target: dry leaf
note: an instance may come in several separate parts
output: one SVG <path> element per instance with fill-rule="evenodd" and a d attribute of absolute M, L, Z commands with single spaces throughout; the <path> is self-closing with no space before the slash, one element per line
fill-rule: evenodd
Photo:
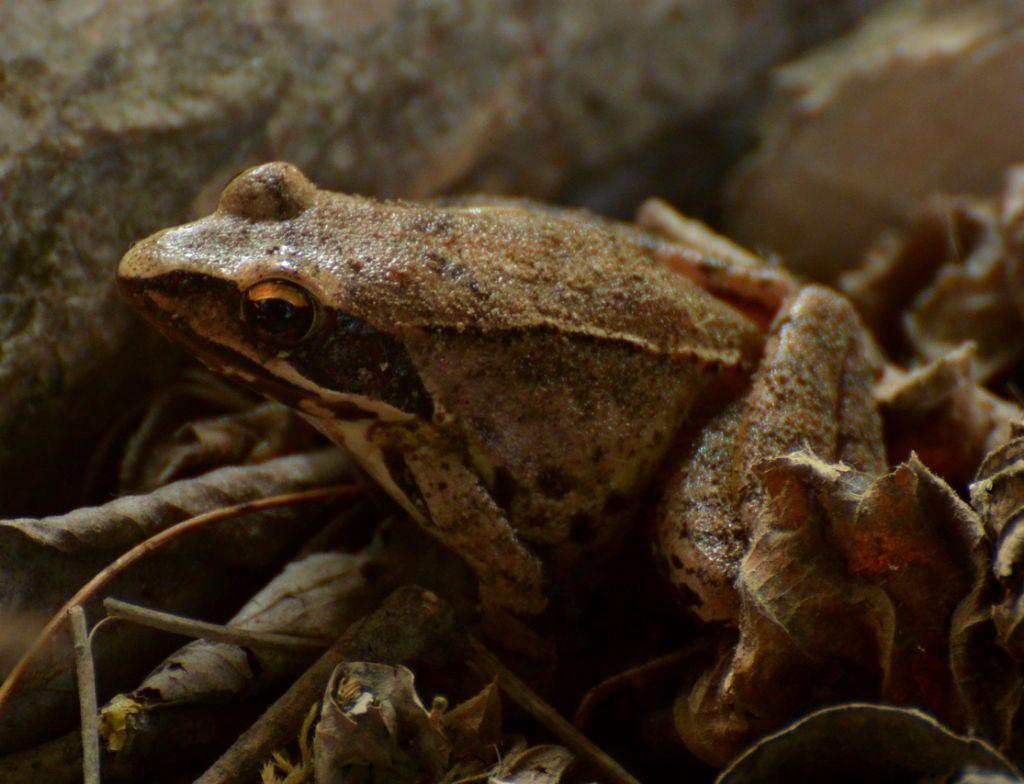
<path fill-rule="evenodd" d="M 989 451 L 1009 437 L 1011 423 L 1019 419 L 1024 413 L 1018 405 L 998 398 L 977 384 L 974 377 L 974 351 L 969 344 L 907 374 L 890 364 L 874 391 L 883 419 L 887 451 L 890 464 L 900 463 L 916 453 L 926 465 L 955 487 L 962 488 L 973 478 L 983 458 Z"/>
<path fill-rule="evenodd" d="M 152 762 L 175 753 L 195 753 L 196 746 L 209 746 L 217 739 L 209 730 L 189 739 L 191 748 L 175 748 L 175 741 L 185 734 L 173 725 L 226 725 L 225 706 L 232 713 L 251 710 L 252 700 L 296 675 L 317 655 L 316 649 L 246 648 L 217 641 L 195 640 L 168 657 L 133 691 L 116 697 L 101 710 L 102 735 L 108 750 L 141 761 L 147 758 Z M 319 553 L 294 562 L 249 601 L 226 625 L 241 630 L 287 634 L 332 640 L 349 624 L 366 613 L 384 595 L 368 586 L 364 573 L 373 556 L 369 553 Z M 131 765 L 131 759 L 116 759 L 114 765 Z"/>
<path fill-rule="evenodd" d="M 236 503 L 337 482 L 349 476 L 350 462 L 334 448 L 285 457 L 257 466 L 220 469 L 204 476 L 169 485 L 148 495 L 119 498 L 101 507 L 81 509 L 60 517 L 0 522 L 0 613 L 7 617 L 49 617 L 83 584 L 125 551 L 184 518 Z M 164 609 L 189 614 L 216 614 L 240 603 L 323 518 L 308 508 L 281 509 L 242 517 L 198 532 L 118 578 L 110 588 L 123 598 L 143 599 Z M 0 710 L 0 750 L 12 751 L 57 735 L 73 726 L 78 716 L 70 643 L 59 633 L 54 643 L 34 659 Z M 132 686 L 157 660 L 167 641 L 145 630 L 120 625 L 97 639 L 95 649 L 101 682 L 111 691 Z M 87 605 L 92 618 L 100 617 L 100 595 Z"/>
<path fill-rule="evenodd" d="M 314 760 L 317 782 L 410 782 L 431 781 L 456 782 L 485 780 L 501 784 L 557 784 L 563 781 L 576 757 L 564 747 L 547 745 L 529 747 L 519 738 L 502 739 L 501 730 L 501 707 L 499 691 L 494 683 L 451 711 L 445 711 L 445 702 L 437 697 L 430 711 L 426 710 L 415 692 L 413 674 L 407 668 L 366 662 L 351 662 L 341 665 L 332 676 L 315 731 Z"/>
<path fill-rule="evenodd" d="M 995 205 L 990 201 L 935 197 L 916 215 L 905 232 L 889 231 L 869 250 L 861 266 L 844 274 L 839 286 L 851 297 L 877 338 L 893 360 L 903 365 L 923 365 L 936 360 L 971 340 L 975 345 L 976 375 L 983 382 L 1012 367 L 1024 354 L 1024 326 L 1010 297 L 1006 282 L 1009 254 Z"/>
<path fill-rule="evenodd" d="M 400 784 L 435 779 L 447 768 L 450 749 L 441 731 L 439 717 L 425 709 L 415 693 L 413 672 L 404 667 L 366 662 L 349 662 L 338 667 L 333 674 L 322 704 L 313 744 L 315 773 L 318 784 L 333 784 L 384 781 Z"/>
<path fill-rule="evenodd" d="M 78 784 L 81 780 L 82 755 L 81 736 L 80 732 L 72 732 L 54 740 L 39 745 L 18 753 L 10 754 L 0 757 L 0 779 L 7 784 L 36 784 L 42 780 L 54 784 Z"/>
<path fill-rule="evenodd" d="M 969 766 L 955 777 L 951 780 L 951 784 L 1019 784 L 1024 780 L 1016 775 L 999 773 L 985 770 L 980 770 L 973 766 Z"/>
<path fill-rule="evenodd" d="M 228 780 L 247 781 L 254 777 L 263 762 L 296 737 L 309 713 L 309 706 L 320 702 L 333 673 L 342 663 L 377 658 L 415 668 L 417 672 L 440 676 L 437 682 L 450 684 L 454 678 L 453 665 L 462 658 L 464 640 L 456 627 L 455 615 L 450 606 L 428 591 L 413 585 L 405 585 L 392 593 L 374 612 L 351 625 L 339 639 L 241 736 L 221 756 L 198 780 L 205 783 Z"/>
<path fill-rule="evenodd" d="M 1024 660 L 1024 424 L 1019 424 L 1014 430 L 1014 437 L 988 455 L 978 472 L 977 480 L 970 487 L 971 501 L 984 522 L 987 530 L 996 547 L 992 570 L 1004 590 L 1004 599 L 993 608 L 993 616 L 999 635 L 999 643 L 1018 660 Z"/>
<path fill-rule="evenodd" d="M 495 784 L 558 784 L 565 780 L 575 759 L 574 755 L 566 748 L 555 745 L 541 745 L 526 748 L 510 753 L 491 771 L 489 781 Z"/>
<path fill-rule="evenodd" d="M 232 388 L 233 398 L 223 402 L 225 383 L 213 383 L 212 377 L 203 377 L 198 381 L 170 386 L 154 400 L 142 423 L 127 444 L 120 466 L 118 486 L 120 493 L 143 493 L 184 478 L 201 474 L 221 466 L 257 463 L 314 447 L 316 439 L 311 428 L 290 409 L 275 403 L 254 404 L 248 396 Z M 232 406 L 226 413 L 221 413 L 225 405 Z"/>
<path fill-rule="evenodd" d="M 876 784 L 929 784 L 960 775 L 955 781 L 976 784 L 984 782 L 1014 784 L 1021 781 L 1012 765 L 989 745 L 979 739 L 958 735 L 921 711 L 882 705 L 850 704 L 820 710 L 761 740 L 729 766 L 716 780 L 716 784 L 790 784 L 794 782 L 872 782 Z"/>
<path fill-rule="evenodd" d="M 501 728 L 502 716 L 500 691 L 493 680 L 478 694 L 443 714 L 442 721 L 444 733 L 451 746 L 453 758 L 459 760 L 477 756 L 484 750 L 488 750 L 498 745 L 501 740 Z"/>
<path fill-rule="evenodd" d="M 688 746 L 708 761 L 725 763 L 745 744 L 816 705 L 856 698 L 875 698 L 923 707 L 962 727 L 982 706 L 969 705 L 958 681 L 956 617 L 969 614 L 962 605 L 976 606 L 986 576 L 987 556 L 980 519 L 945 484 L 914 458 L 877 479 L 803 453 L 763 462 L 759 470 L 773 504 L 758 522 L 739 576 L 741 611 L 737 641 L 674 707 L 677 727 Z"/>
<path fill-rule="evenodd" d="M 392 519 L 378 526 L 373 541 L 359 553 L 317 552 L 293 562 L 239 611 L 227 626 L 259 632 L 284 633 L 320 639 L 333 639 L 354 620 L 381 602 L 395 587 L 416 581 L 455 599 L 463 618 L 471 617 L 476 584 L 465 565 L 407 520 Z M 170 656 L 134 690 L 103 709 L 103 719 L 122 715 L 127 704 L 135 711 L 131 725 L 119 731 L 121 746 L 132 746 L 107 762 L 124 770 L 145 769 L 147 764 L 216 746 L 219 741 L 230 741 L 229 717 L 250 715 L 265 692 L 277 688 L 310 660 L 310 649 L 245 648 L 220 642 L 196 640 Z M 312 540 L 322 545 L 336 544 L 329 532 L 336 527 L 339 535 L 362 523 L 367 511 L 356 509 L 340 517 Z M 216 727 L 219 732 L 188 733 L 188 726 Z"/>

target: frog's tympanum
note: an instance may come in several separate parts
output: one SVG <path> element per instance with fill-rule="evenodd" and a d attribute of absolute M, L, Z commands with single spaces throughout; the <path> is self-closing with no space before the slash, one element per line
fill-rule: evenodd
<path fill-rule="evenodd" d="M 786 275 L 656 204 L 644 212 L 650 232 L 590 215 L 510 200 L 432 204 L 378 201 L 320 190 L 289 164 L 271 163 L 245 171 L 228 185 L 211 217 L 153 235 L 132 248 L 120 265 L 120 285 L 127 298 L 164 332 L 219 372 L 294 407 L 331 439 L 351 452 L 379 485 L 416 520 L 465 559 L 478 576 L 484 616 L 497 627 L 539 614 L 546 607 L 545 578 L 616 542 L 642 512 L 654 514 L 655 548 L 703 620 L 734 622 L 739 602 L 733 585 L 753 521 L 767 502 L 751 468 L 760 460 L 800 449 L 871 472 L 885 467 L 879 422 L 869 389 L 877 368 L 849 303 L 826 288 L 798 285 Z"/>

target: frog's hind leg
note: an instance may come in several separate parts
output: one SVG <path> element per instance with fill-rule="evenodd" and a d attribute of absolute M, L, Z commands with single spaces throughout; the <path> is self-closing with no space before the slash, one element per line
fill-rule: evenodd
<path fill-rule="evenodd" d="M 808 708 L 816 699 L 812 693 L 777 695 L 777 683 L 788 683 L 811 662 L 787 629 L 761 614 L 745 580 L 750 576 L 755 583 L 765 575 L 744 573 L 749 543 L 766 541 L 775 530 L 786 536 L 808 522 L 777 511 L 757 475 L 761 461 L 803 449 L 826 461 L 844 463 L 865 472 L 879 473 L 885 465 L 880 419 L 872 395 L 872 380 L 878 368 L 871 360 L 871 348 L 851 304 L 827 288 L 812 286 L 801 291 L 776 320 L 760 365 L 747 392 L 702 430 L 696 444 L 678 468 L 679 476 L 666 497 L 659 526 L 660 545 L 680 585 L 690 588 L 699 598 L 698 613 L 706 619 L 724 621 L 738 627 L 737 644 L 721 651 L 715 665 L 698 679 L 689 693 L 676 698 L 673 711 L 677 731 L 690 749 L 709 762 L 724 763 L 757 736 L 783 721 L 795 704 Z M 753 657 L 750 646 L 771 648 L 771 656 Z M 779 564 L 802 572 L 806 564 Z M 815 607 L 802 610 L 813 616 Z"/>
<path fill-rule="evenodd" d="M 757 462 L 806 448 L 823 460 L 843 463 L 868 473 L 880 473 L 886 466 L 881 421 L 873 393 L 874 382 L 882 373 L 882 359 L 849 301 L 827 287 L 814 285 L 803 288 L 777 319 L 762 362 L 754 377 L 747 406 L 743 470 L 748 473 Z"/>
<path fill-rule="evenodd" d="M 734 621 L 739 611 L 739 598 L 734 586 L 737 570 L 746 548 L 747 538 L 741 522 L 737 503 L 739 475 L 733 470 L 737 460 L 743 408 L 742 399 L 730 404 L 703 428 L 687 453 L 673 469 L 657 514 L 655 551 L 662 557 L 670 582 L 693 602 L 691 608 L 703 621 Z"/>
<path fill-rule="evenodd" d="M 757 526 L 767 498 L 754 469 L 761 461 L 805 449 L 826 461 L 840 461 L 864 471 L 879 472 L 885 467 L 880 420 L 870 388 L 876 371 L 860 322 L 849 302 L 825 287 L 809 286 L 799 292 L 777 317 L 763 357 L 747 391 L 703 427 L 686 454 L 674 468 L 658 513 L 656 544 L 674 584 L 696 595 L 695 611 L 702 620 L 736 622 L 740 600 L 734 584 L 752 531 Z"/>

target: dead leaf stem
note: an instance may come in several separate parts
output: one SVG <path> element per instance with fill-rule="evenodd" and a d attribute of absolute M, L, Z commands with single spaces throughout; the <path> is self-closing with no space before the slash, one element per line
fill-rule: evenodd
<path fill-rule="evenodd" d="M 84 784 L 101 784 L 100 771 L 98 705 L 95 669 L 84 609 L 80 606 L 72 606 L 67 611 L 70 622 L 74 644 L 81 722 L 82 766 Z"/>
<path fill-rule="evenodd" d="M 106 598 L 103 604 L 109 618 L 122 620 L 187 637 L 253 648 L 282 648 L 289 649 L 302 648 L 325 649 L 332 643 L 331 639 L 307 637 L 297 635 L 247 630 L 226 625 L 201 621 L 129 603 L 113 598 Z"/>
<path fill-rule="evenodd" d="M 347 483 L 298 492 L 278 495 L 237 504 L 198 515 L 171 526 L 125 552 L 107 567 L 98 573 L 72 596 L 43 629 L 0 687 L 0 714 L 35 656 L 54 636 L 61 627 L 72 608 L 82 606 L 93 598 L 116 577 L 123 573 L 127 568 L 188 531 L 248 513 L 267 510 L 294 504 L 311 503 L 328 499 L 356 495 L 366 491 L 365 485 Z"/>
<path fill-rule="evenodd" d="M 261 763 L 293 740 L 300 732 L 311 705 L 319 701 L 334 669 L 343 661 L 369 658 L 396 663 L 409 663 L 438 651 L 451 649 L 455 625 L 454 611 L 435 595 L 417 586 L 407 585 L 395 591 L 375 612 L 353 625 L 298 678 L 287 691 L 196 780 L 194 784 L 241 784 L 252 780 L 258 773 Z"/>

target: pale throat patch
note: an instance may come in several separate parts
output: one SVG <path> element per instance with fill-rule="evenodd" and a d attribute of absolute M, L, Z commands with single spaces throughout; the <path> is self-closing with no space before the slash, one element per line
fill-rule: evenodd
<path fill-rule="evenodd" d="M 373 479 L 389 495 L 414 519 L 423 525 L 426 521 L 422 513 L 395 481 L 388 468 L 381 449 L 369 438 L 370 429 L 378 422 L 373 419 L 362 419 L 354 420 L 335 417 L 331 411 L 315 405 L 312 401 L 303 401 L 301 405 L 303 417 L 333 442 L 348 451 L 352 456 Z"/>
<path fill-rule="evenodd" d="M 423 514 L 394 480 L 381 450 L 369 437 L 370 429 L 378 423 L 393 423 L 414 421 L 416 416 L 400 410 L 386 403 L 361 395 L 330 390 L 317 385 L 297 372 L 285 359 L 273 358 L 264 363 L 265 367 L 279 378 L 293 386 L 311 392 L 315 397 L 304 399 L 299 402 L 300 413 L 317 429 L 332 441 L 347 450 L 376 482 L 417 521 L 425 523 Z M 366 414 L 365 418 L 340 417 L 332 404 L 355 406 Z"/>
<path fill-rule="evenodd" d="M 414 421 L 417 417 L 384 402 L 363 395 L 341 392 L 322 387 L 298 372 L 288 360 L 286 351 L 260 362 L 248 344 L 221 336 L 215 341 L 207 335 L 206 339 L 219 344 L 262 365 L 270 374 L 296 389 L 307 392 L 310 396 L 298 402 L 299 413 L 330 440 L 348 451 L 374 480 L 417 521 L 425 523 L 423 514 L 394 480 L 381 450 L 369 437 L 370 429 L 378 423 L 397 423 Z M 216 362 L 218 371 L 249 382 L 256 380 L 251 373 L 226 363 Z M 338 409 L 358 408 L 365 416 L 357 418 L 339 416 Z"/>

